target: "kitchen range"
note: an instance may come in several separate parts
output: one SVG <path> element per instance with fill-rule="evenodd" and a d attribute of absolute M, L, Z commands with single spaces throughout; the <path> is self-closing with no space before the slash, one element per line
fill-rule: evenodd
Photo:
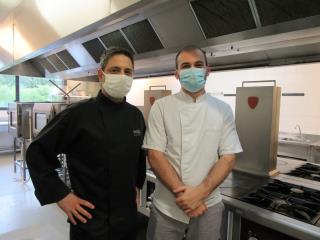
<path fill-rule="evenodd" d="M 240 198 L 240 200 L 273 211 L 316 226 L 320 227 L 320 191 L 289 183 L 274 179 L 267 184 L 261 187 L 256 191 L 248 194 L 247 196 Z"/>
<path fill-rule="evenodd" d="M 272 240 L 276 239 L 283 240 L 313 240 L 320 239 L 320 187 L 319 182 L 289 175 L 291 172 L 304 166 L 305 162 L 298 160 L 293 160 L 279 157 L 277 167 L 280 172 L 279 175 L 272 177 L 260 177 L 239 172 L 233 172 L 225 181 L 221 186 L 224 201 L 228 209 L 228 240 L 232 239 L 243 240 L 253 239 L 264 240 Z M 312 164 L 308 164 L 308 168 L 315 169 L 320 169 L 320 165 Z"/>

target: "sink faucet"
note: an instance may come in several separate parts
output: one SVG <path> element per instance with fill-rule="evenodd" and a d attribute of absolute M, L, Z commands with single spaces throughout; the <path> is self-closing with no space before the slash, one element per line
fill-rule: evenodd
<path fill-rule="evenodd" d="M 298 129 L 299 131 L 299 138 L 302 138 L 302 134 L 300 125 L 298 124 L 297 124 L 294 129 Z"/>

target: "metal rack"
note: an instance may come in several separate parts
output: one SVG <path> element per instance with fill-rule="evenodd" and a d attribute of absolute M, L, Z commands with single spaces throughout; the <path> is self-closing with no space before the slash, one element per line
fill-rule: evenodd
<path fill-rule="evenodd" d="M 57 169 L 58 174 L 61 180 L 69 187 L 71 186 L 70 181 L 69 174 L 67 166 L 67 158 L 65 154 L 59 154 L 57 157 L 60 162 L 61 166 L 61 168 Z"/>

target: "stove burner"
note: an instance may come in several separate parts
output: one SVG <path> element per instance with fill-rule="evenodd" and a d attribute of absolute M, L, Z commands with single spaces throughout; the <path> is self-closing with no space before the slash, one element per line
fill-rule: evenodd
<path fill-rule="evenodd" d="M 294 194 L 302 194 L 305 192 L 301 189 L 297 188 L 291 188 L 290 191 Z"/>
<path fill-rule="evenodd" d="M 311 177 L 316 178 L 320 178 L 320 175 L 318 174 L 310 174 Z"/>
<path fill-rule="evenodd" d="M 274 199 L 270 205 L 271 208 L 277 210 L 281 208 L 281 207 L 288 206 L 288 205 L 287 201 L 280 199 L 276 199 L 275 201 Z"/>
<path fill-rule="evenodd" d="M 297 219 L 304 222 L 318 226 L 320 222 L 320 191 L 284 182 L 277 180 L 273 180 L 268 185 L 263 186 L 256 191 L 248 194 L 248 195 L 239 199 L 241 200 L 260 207 Z"/>
<path fill-rule="evenodd" d="M 302 178 L 320 182 L 320 166 L 314 165 L 315 164 L 306 163 L 299 167 L 286 174 L 289 175 Z"/>

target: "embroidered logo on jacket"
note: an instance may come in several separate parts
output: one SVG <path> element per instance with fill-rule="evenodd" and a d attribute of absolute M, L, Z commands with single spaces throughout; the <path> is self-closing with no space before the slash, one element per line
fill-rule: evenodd
<path fill-rule="evenodd" d="M 143 135 L 142 134 L 142 133 L 140 129 L 135 129 L 137 130 L 133 130 L 133 134 L 135 137 Z"/>

